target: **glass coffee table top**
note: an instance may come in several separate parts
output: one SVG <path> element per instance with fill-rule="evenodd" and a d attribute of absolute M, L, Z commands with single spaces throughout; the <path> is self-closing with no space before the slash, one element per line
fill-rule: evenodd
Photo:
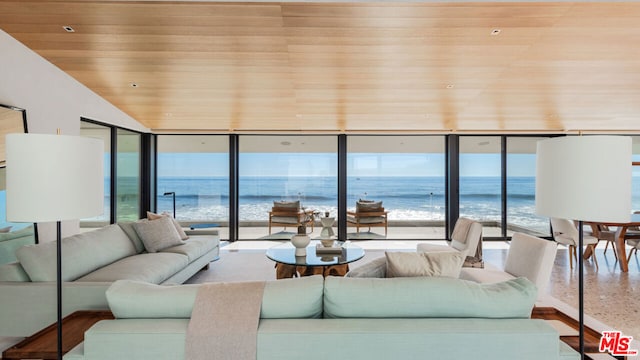
<path fill-rule="evenodd" d="M 313 239 L 306 249 L 306 256 L 295 256 L 295 247 L 289 242 L 269 248 L 266 252 L 266 256 L 273 261 L 284 264 L 303 266 L 326 266 L 347 264 L 361 259 L 365 254 L 364 249 L 349 242 L 342 243 L 343 250 L 341 254 L 320 254 L 316 255 L 316 245 L 321 242 Z M 341 243 L 337 241 L 335 246 Z"/>

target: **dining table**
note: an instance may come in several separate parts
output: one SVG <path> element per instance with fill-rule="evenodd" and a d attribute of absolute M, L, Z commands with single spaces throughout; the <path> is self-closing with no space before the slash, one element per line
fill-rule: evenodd
<path fill-rule="evenodd" d="M 625 242 L 627 232 L 630 227 L 640 227 L 640 214 L 634 214 L 631 215 L 631 220 L 628 222 L 597 222 L 585 221 L 585 223 L 591 226 L 594 236 L 598 235 L 598 225 L 604 225 L 614 227 L 616 227 L 616 231 L 615 242 L 619 265 L 622 272 L 628 272 L 628 260 L 626 255 Z M 589 258 L 592 254 L 591 247 L 586 247 L 584 254 L 584 258 Z"/>

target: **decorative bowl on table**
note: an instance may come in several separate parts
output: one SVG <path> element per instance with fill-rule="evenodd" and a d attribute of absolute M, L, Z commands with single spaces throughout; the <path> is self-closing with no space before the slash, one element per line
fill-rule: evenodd
<path fill-rule="evenodd" d="M 329 247 L 333 246 L 334 242 L 334 239 L 320 239 L 321 242 L 324 247 Z"/>

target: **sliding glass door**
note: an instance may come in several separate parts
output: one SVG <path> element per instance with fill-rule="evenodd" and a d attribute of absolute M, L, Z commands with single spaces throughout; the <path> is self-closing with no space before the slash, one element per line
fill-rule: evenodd
<path fill-rule="evenodd" d="M 500 136 L 461 136 L 459 161 L 460 167 L 459 191 L 460 195 L 459 202 L 459 216 L 473 219 L 483 223 L 483 235 L 490 237 L 502 237 L 502 161 L 501 155 L 502 141 Z"/>
<path fill-rule="evenodd" d="M 228 239 L 229 207 L 229 141 L 227 136 L 221 135 L 158 135 L 157 140 L 157 211 L 175 214 L 176 219 L 184 226 L 214 227 L 219 230 L 221 239 Z"/>
<path fill-rule="evenodd" d="M 537 142 L 546 138 L 538 137 L 507 137 L 507 228 L 509 232 L 515 231 L 528 233 L 537 236 L 550 236 L 549 218 L 537 216 L 535 212 L 535 187 L 536 165 L 536 154 Z"/>
<path fill-rule="evenodd" d="M 320 232 L 318 215 L 328 212 L 332 216 L 336 216 L 337 206 L 337 136 L 275 136 L 247 135 L 239 137 L 239 239 L 289 239 L 296 230 L 296 224 L 303 223 L 309 226 L 313 223 L 316 235 Z M 271 212 L 276 205 L 296 208 L 300 215 L 279 214 Z"/>
<path fill-rule="evenodd" d="M 444 237 L 445 201 L 445 160 L 444 152 L 445 144 L 443 136 L 348 136 L 347 141 L 347 175 L 348 239 L 408 239 L 413 238 L 424 239 Z M 387 214 L 370 216 L 363 211 L 379 203 Z"/>
<path fill-rule="evenodd" d="M 103 169 L 104 177 L 104 210 L 103 214 L 95 217 L 80 220 L 81 227 L 100 227 L 109 224 L 111 220 L 111 166 L 112 164 L 111 159 L 112 151 L 111 147 L 112 141 L 112 130 L 110 127 L 87 121 L 81 121 L 80 135 L 90 137 L 101 139 L 104 144 Z"/>
<path fill-rule="evenodd" d="M 140 218 L 141 199 L 141 134 L 136 132 L 118 128 L 116 131 L 117 140 L 116 165 L 116 222 L 121 221 L 134 221 Z"/>

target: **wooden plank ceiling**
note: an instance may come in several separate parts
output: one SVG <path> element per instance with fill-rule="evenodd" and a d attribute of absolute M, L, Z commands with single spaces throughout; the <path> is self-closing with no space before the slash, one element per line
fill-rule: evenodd
<path fill-rule="evenodd" d="M 261 131 L 308 132 L 477 132 L 640 131 L 640 3 L 558 2 L 470 3 L 260 3 L 1 0 L 0 5 L 0 28 L 154 131 L 257 132 Z M 76 31 L 68 34 L 62 27 L 68 25 Z"/>

